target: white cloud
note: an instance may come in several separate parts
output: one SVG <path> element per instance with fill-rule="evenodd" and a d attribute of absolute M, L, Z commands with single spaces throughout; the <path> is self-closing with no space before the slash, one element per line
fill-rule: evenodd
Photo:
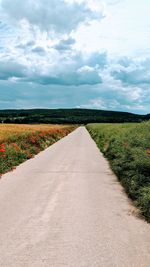
<path fill-rule="evenodd" d="M 30 106 L 35 106 L 35 99 L 39 103 L 43 96 L 43 106 L 45 101 L 47 104 L 46 92 L 53 100 L 51 104 L 56 104 L 60 92 L 61 98 L 59 103 L 65 105 L 106 109 L 123 110 L 143 112 L 149 112 L 150 92 L 150 67 L 149 50 L 150 37 L 149 33 L 150 21 L 149 13 L 150 3 L 146 0 L 121 1 L 113 0 L 62 0 L 58 1 L 54 0 L 16 0 L 12 1 L 8 0 L 2 0 L 0 3 L 0 13 L 1 17 L 0 28 L 0 81 L 11 93 L 14 92 L 14 99 L 18 96 L 20 105 L 25 103 L 24 98 L 27 98 L 26 103 L 32 98 Z M 8 106 L 9 95 L 7 93 L 3 103 Z M 4 90 L 2 90 L 0 95 L 4 96 Z M 34 98 L 31 93 L 32 89 L 34 90 Z M 54 89 L 57 88 L 57 95 L 56 93 Z M 28 86 L 31 90 L 27 90 Z"/>
<path fill-rule="evenodd" d="M 92 19 L 101 19 L 103 15 L 101 11 L 95 10 L 91 6 L 86 4 L 86 2 L 80 3 L 74 2 L 70 3 L 63 0 L 56 1 L 56 0 L 30 0 L 25 1 L 15 0 L 14 1 L 10 0 L 2 0 L 2 7 L 4 11 L 9 17 L 13 22 L 13 20 L 17 22 L 24 19 L 28 21 L 31 25 L 35 25 L 39 27 L 43 31 L 49 31 L 49 30 L 60 33 L 68 33 L 75 29 L 82 22 L 87 22 Z"/>
<path fill-rule="evenodd" d="M 100 98 L 96 98 L 98 99 L 91 99 L 87 104 L 83 104 L 77 107 L 79 108 L 83 108 L 96 109 L 107 109 L 107 106 L 105 100 Z"/>
<path fill-rule="evenodd" d="M 139 0 L 127 0 L 123 1 L 119 1 L 115 4 L 110 5 L 110 1 L 105 1 L 105 10 L 106 17 L 101 21 L 94 21 L 89 25 L 81 25 L 79 29 L 75 34 L 75 38 L 77 39 L 76 49 L 83 50 L 89 53 L 94 51 L 105 50 L 111 55 L 118 56 L 123 56 L 127 55 L 134 56 L 138 54 L 145 53 L 145 51 L 150 52 L 149 44 L 150 40 L 149 27 L 150 29 L 150 19 L 149 15 L 150 7 L 150 2 L 146 0 L 143 1 Z"/>
<path fill-rule="evenodd" d="M 139 111 L 144 111 L 145 109 L 144 105 L 136 103 L 128 104 L 121 103 L 115 99 L 111 99 L 107 100 L 106 98 L 101 98 L 97 97 L 99 98 L 89 100 L 87 103 L 77 106 L 78 108 L 95 109 L 109 110 L 116 111 L 124 111 L 124 110 L 132 112 L 133 111 L 135 112 L 141 110 Z"/>

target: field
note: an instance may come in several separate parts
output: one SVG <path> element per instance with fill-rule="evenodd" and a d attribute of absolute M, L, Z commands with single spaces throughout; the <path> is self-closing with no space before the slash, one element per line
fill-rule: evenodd
<path fill-rule="evenodd" d="M 43 131 L 48 131 L 52 129 L 54 130 L 58 129 L 62 129 L 66 127 L 65 126 L 55 125 L 49 124 L 51 125 L 45 124 L 47 125 L 42 124 L 37 125 L 19 124 L 0 124 L 0 142 L 3 142 L 8 139 L 15 135 L 19 135 L 25 133 L 29 133 Z"/>
<path fill-rule="evenodd" d="M 45 125 L 28 125 L 6 124 L 0 124 L 0 176 L 5 173 L 11 170 L 21 163 L 28 159 L 32 158 L 32 157 L 52 144 L 68 134 L 76 128 L 76 126 Z"/>
<path fill-rule="evenodd" d="M 96 141 L 97 145 L 104 155 L 108 159 L 113 170 L 116 174 L 124 187 L 126 191 L 129 196 L 141 210 L 141 214 L 143 214 L 147 220 L 150 220 L 150 122 L 144 122 L 140 123 L 136 123 L 114 124 L 91 124 L 87 125 L 87 128 L 92 137 Z"/>

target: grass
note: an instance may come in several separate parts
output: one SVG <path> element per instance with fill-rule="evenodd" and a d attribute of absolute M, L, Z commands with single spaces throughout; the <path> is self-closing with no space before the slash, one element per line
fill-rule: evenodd
<path fill-rule="evenodd" d="M 112 168 L 115 173 L 118 177 L 125 189 L 130 198 L 131 198 L 140 209 L 142 213 L 149 222 L 150 220 L 150 122 L 145 122 L 141 123 L 109 124 L 91 124 L 87 125 L 87 128 L 92 137 L 95 141 L 97 145 L 109 161 Z"/>
<path fill-rule="evenodd" d="M 71 126 L 46 125 L 31 125 L 1 124 L 0 127 L 0 176 L 5 173 L 13 169 L 21 163 L 33 157 L 41 151 L 45 149 L 60 139 L 64 137 L 74 130 L 76 126 Z"/>

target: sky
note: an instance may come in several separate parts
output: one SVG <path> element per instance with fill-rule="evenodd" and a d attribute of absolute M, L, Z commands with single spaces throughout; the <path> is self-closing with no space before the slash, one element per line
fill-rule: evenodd
<path fill-rule="evenodd" d="M 141 114 L 150 113 L 150 0 L 144 0 L 31 0 L 0 0 L 0 109 L 41 108 L 85 108 L 124 111 Z"/>

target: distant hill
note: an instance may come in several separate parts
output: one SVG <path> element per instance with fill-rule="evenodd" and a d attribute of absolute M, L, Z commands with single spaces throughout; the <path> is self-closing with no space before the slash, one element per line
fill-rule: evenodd
<path fill-rule="evenodd" d="M 146 115 L 139 115 L 131 113 L 126 112 L 106 111 L 102 110 L 80 109 L 31 109 L 25 110 L 21 109 L 23 110 L 0 110 L 0 122 L 9 123 L 22 123 L 20 124 L 27 123 L 45 123 L 68 124 L 82 124 L 93 123 L 98 122 L 96 123 L 109 122 L 113 123 L 118 122 L 141 122 L 141 121 L 150 119 L 150 114 Z"/>

